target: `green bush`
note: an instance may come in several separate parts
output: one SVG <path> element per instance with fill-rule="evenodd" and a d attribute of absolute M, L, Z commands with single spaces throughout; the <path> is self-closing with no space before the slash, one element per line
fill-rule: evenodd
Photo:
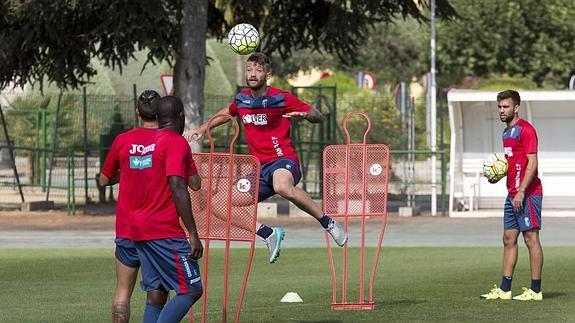
<path fill-rule="evenodd" d="M 475 84 L 472 87 L 472 89 L 490 90 L 495 90 L 499 91 L 507 89 L 528 90 L 537 89 L 537 85 L 529 78 L 525 77 L 513 77 L 506 75 L 493 75 L 489 77 L 481 79 Z"/>

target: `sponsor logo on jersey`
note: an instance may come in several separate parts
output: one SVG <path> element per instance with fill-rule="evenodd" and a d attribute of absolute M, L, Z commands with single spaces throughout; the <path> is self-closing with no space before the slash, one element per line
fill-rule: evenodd
<path fill-rule="evenodd" d="M 247 114 L 242 117 L 242 120 L 243 124 L 265 125 L 269 124 L 268 123 L 266 114 Z"/>
<path fill-rule="evenodd" d="M 148 155 L 146 156 L 130 156 L 130 161 L 129 159 L 130 165 L 130 169 L 143 169 L 152 167 L 152 155 Z"/>
<path fill-rule="evenodd" d="M 504 147 L 504 151 L 505 155 L 509 156 L 510 157 L 514 156 L 513 155 L 512 147 Z"/>
<path fill-rule="evenodd" d="M 155 144 L 152 144 L 147 146 L 135 144 L 132 144 L 132 146 L 129 152 L 132 155 L 136 153 L 143 155 L 149 152 L 151 152 L 155 150 Z"/>

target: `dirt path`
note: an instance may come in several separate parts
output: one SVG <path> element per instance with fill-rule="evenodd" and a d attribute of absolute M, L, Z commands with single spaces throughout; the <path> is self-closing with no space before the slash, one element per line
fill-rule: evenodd
<path fill-rule="evenodd" d="M 69 215 L 65 212 L 61 211 L 33 212 L 7 211 L 0 212 L 0 230 L 33 230 L 42 231 L 65 230 L 114 230 L 115 218 L 114 214 L 100 215 Z"/>
<path fill-rule="evenodd" d="M 0 248 L 57 247 L 113 247 L 115 216 L 111 213 L 101 212 L 97 215 L 70 215 L 62 211 L 36 212 L 2 211 L 0 215 Z M 458 218 L 422 216 L 410 217 L 389 216 L 383 246 L 401 246 L 405 247 L 424 246 L 455 246 L 459 247 L 478 246 L 501 246 L 502 218 Z M 273 226 L 283 226 L 286 230 L 285 247 L 306 247 L 325 246 L 324 232 L 319 224 L 311 217 L 281 216 L 273 218 L 259 218 L 260 222 Z M 564 218 L 550 217 L 544 219 L 541 239 L 544 246 L 575 246 L 575 241 L 572 237 L 572 233 L 575 229 L 575 217 Z M 367 219 L 366 228 L 368 236 L 367 245 L 376 245 L 381 225 L 381 219 Z M 350 220 L 350 246 L 359 246 L 359 222 Z"/>

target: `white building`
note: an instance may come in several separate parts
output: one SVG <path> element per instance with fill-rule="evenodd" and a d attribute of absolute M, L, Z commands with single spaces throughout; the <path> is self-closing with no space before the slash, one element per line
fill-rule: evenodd
<path fill-rule="evenodd" d="M 502 215 L 502 209 L 507 192 L 504 179 L 496 184 L 490 184 L 482 175 L 482 162 L 490 153 L 503 152 L 501 135 L 505 125 L 499 118 L 496 99 L 498 91 L 453 90 L 448 93 L 448 102 L 451 133 L 450 161 L 449 210 L 450 216 L 473 216 Z M 531 123 L 537 130 L 539 141 L 539 175 L 543 184 L 543 215 L 568 216 L 575 216 L 575 211 L 568 210 L 575 207 L 575 91 L 519 91 L 521 98 L 520 117 Z"/>

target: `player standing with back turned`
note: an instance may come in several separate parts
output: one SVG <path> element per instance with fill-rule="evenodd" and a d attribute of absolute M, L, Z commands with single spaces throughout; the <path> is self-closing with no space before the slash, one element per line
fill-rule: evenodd
<path fill-rule="evenodd" d="M 146 178 L 138 188 L 143 204 L 131 215 L 130 226 L 142 268 L 142 287 L 147 293 L 147 298 L 143 322 L 179 322 L 186 314 L 192 305 L 202 296 L 203 289 L 197 260 L 203 256 L 203 247 L 198 235 L 192 211 L 187 185 L 192 157 L 192 152 L 186 140 L 181 136 L 184 125 L 183 103 L 177 98 L 172 96 L 166 96 L 157 101 L 156 108 L 159 129 L 154 137 L 153 145 L 146 150 L 149 154 L 136 158 L 133 162 L 145 169 L 141 176 Z M 164 306 L 162 301 L 170 290 L 176 290 L 176 295 Z M 180 218 L 189 233 L 188 239 L 180 223 Z"/>
<path fill-rule="evenodd" d="M 115 138 L 98 177 L 98 185 L 105 186 L 120 183 L 119 194 L 116 209 L 116 236 L 115 240 L 116 274 L 116 285 L 112 307 L 113 323 L 127 323 L 130 319 L 130 299 L 135 285 L 140 264 L 135 245 L 131 238 L 131 233 L 129 227 L 130 215 L 139 205 L 137 197 L 139 195 L 138 188 L 145 178 L 141 176 L 142 169 L 133 166 L 130 162 L 133 156 L 140 155 L 144 148 L 152 144 L 157 128 L 156 112 L 154 102 L 160 99 L 160 95 L 155 90 L 145 90 L 138 98 L 136 106 L 136 113 L 142 122 L 142 126 L 120 134 Z"/>
<path fill-rule="evenodd" d="M 158 126 L 156 116 L 156 107 L 155 102 L 160 99 L 160 95 L 155 91 L 146 89 L 138 98 L 136 106 L 136 113 L 141 120 L 141 126 L 121 134 L 116 137 L 102 167 L 98 180 L 99 186 L 113 185 L 119 182 L 119 194 L 116 209 L 116 236 L 115 240 L 116 274 L 116 286 L 113 299 L 112 310 L 113 323 L 126 323 L 130 321 L 130 301 L 137 278 L 140 263 L 135 245 L 131 238 L 131 234 L 129 226 L 131 214 L 140 207 L 143 198 L 140 193 L 140 187 L 147 177 L 142 175 L 147 169 L 130 161 L 151 153 L 150 148 L 154 141 Z M 201 179 L 197 173 L 195 163 L 191 162 L 190 167 L 190 175 L 188 185 L 192 190 L 198 190 L 201 185 Z M 162 304 L 162 299 L 157 301 Z"/>
<path fill-rule="evenodd" d="M 520 118 L 518 113 L 521 101 L 519 93 L 513 90 L 506 90 L 498 94 L 497 99 L 500 119 L 507 124 L 502 136 L 505 156 L 508 162 L 507 185 L 508 193 L 504 209 L 504 228 L 503 241 L 504 245 L 503 266 L 503 275 L 500 287 L 495 286 L 489 293 L 480 296 L 483 300 L 501 299 L 508 300 L 512 298 L 511 288 L 512 278 L 518 255 L 517 239 L 521 231 L 529 252 L 531 275 L 531 288 L 523 288 L 524 292 L 520 295 L 513 297 L 514 300 L 528 301 L 533 300 L 542 300 L 541 283 L 541 276 L 543 264 L 543 252 L 539 238 L 539 233 L 541 226 L 542 186 L 538 174 L 538 160 L 537 156 L 538 146 L 538 140 L 535 128 L 528 122 Z M 492 183 L 499 181 L 495 179 Z"/>

